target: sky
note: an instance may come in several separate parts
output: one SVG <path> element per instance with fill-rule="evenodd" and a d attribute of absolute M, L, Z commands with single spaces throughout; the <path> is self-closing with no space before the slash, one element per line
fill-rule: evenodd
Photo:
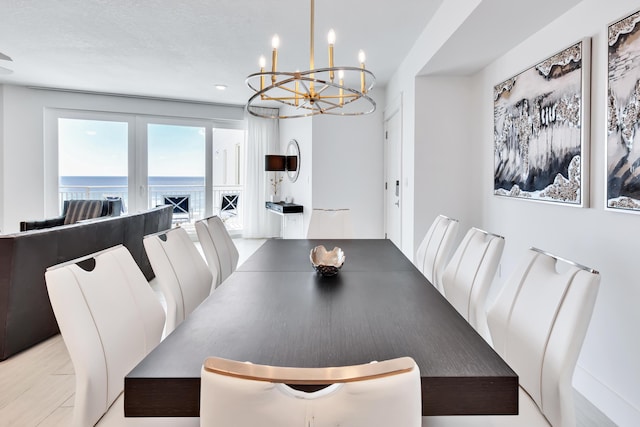
<path fill-rule="evenodd" d="M 99 121 L 75 119 L 59 119 L 59 176 L 127 176 L 128 166 L 128 122 Z M 149 124 L 147 129 L 148 133 L 148 176 L 205 176 L 205 127 L 180 126 L 157 124 Z"/>

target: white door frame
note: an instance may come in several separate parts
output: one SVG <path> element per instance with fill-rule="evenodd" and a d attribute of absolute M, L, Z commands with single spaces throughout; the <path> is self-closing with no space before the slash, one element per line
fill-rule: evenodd
<path fill-rule="evenodd" d="M 400 152 L 396 154 L 399 161 L 398 167 L 400 184 L 399 189 L 400 194 L 399 197 L 400 203 L 399 207 L 398 224 L 399 233 L 398 240 L 398 247 L 402 249 L 402 234 L 403 184 L 402 156 L 403 148 L 402 123 L 402 93 L 385 109 L 383 116 L 384 126 L 384 180 L 385 184 L 384 191 L 384 227 L 385 239 L 388 235 L 389 227 L 389 200 L 395 190 L 395 183 L 391 182 L 389 175 L 389 158 L 387 138 L 388 134 L 388 122 L 397 115 L 400 122 L 399 131 L 399 148 Z"/>

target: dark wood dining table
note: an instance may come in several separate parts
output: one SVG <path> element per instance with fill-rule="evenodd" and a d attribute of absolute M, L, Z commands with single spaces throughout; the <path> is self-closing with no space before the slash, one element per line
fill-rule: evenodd
<path fill-rule="evenodd" d="M 211 356 L 278 366 L 313 367 L 352 365 L 404 356 L 413 356 L 421 372 L 423 415 L 501 414 L 512 415 L 518 412 L 518 376 L 429 282 L 390 240 L 380 239 L 346 240 L 289 240 L 273 239 L 266 242 L 125 377 L 125 415 L 131 417 L 195 417 L 199 416 L 200 372 L 204 360 Z M 330 250 L 335 246 L 341 247 L 347 258 L 337 276 L 320 277 L 312 268 L 309 257 L 310 250 L 320 243 Z"/>

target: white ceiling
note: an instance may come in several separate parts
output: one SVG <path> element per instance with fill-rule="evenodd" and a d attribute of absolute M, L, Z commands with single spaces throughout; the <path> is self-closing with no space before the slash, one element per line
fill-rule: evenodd
<path fill-rule="evenodd" d="M 125 0 L 0 0 L 0 51 L 12 58 L 14 62 L 0 61 L 0 66 L 14 70 L 10 75 L 0 74 L 0 83 L 232 104 L 244 104 L 250 94 L 245 85 L 245 76 L 258 70 L 258 57 L 263 54 L 270 60 L 271 38 L 276 32 L 281 40 L 278 65 L 280 69 L 291 71 L 309 69 L 310 0 L 198 0 L 178 1 L 156 0 L 135 1 Z M 317 0 L 315 7 L 315 67 L 328 66 L 326 34 L 331 27 L 336 31 L 335 65 L 356 66 L 358 49 L 364 49 L 367 55 L 367 68 L 375 73 L 378 85 L 384 85 L 443 0 L 346 1 L 342 0 Z M 222 92 L 213 88 L 217 84 L 227 85 L 228 89 Z"/>
<path fill-rule="evenodd" d="M 429 61 L 420 73 L 429 75 L 448 74 L 466 75 L 477 71 L 516 46 L 583 0 L 482 0 L 465 21 Z M 549 46 L 549 55 L 569 46 L 560 44 Z M 531 57 L 531 64 L 544 58 Z"/>

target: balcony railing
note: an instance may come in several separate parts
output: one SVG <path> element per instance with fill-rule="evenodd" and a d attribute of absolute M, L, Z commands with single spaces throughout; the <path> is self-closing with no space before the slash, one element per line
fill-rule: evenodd
<path fill-rule="evenodd" d="M 189 222 L 194 222 L 206 217 L 205 190 L 205 186 L 183 185 L 155 185 L 149 186 L 148 197 L 148 206 L 152 207 L 164 204 L 164 196 L 189 196 Z M 212 190 L 213 214 L 222 216 L 228 229 L 238 230 L 242 228 L 244 192 L 243 186 L 236 185 L 214 186 Z M 109 197 L 122 197 L 125 213 L 128 209 L 128 190 L 126 186 L 75 186 L 71 187 L 59 186 L 59 194 L 60 212 L 65 200 L 85 199 L 103 199 Z M 237 210 L 221 212 L 223 195 L 238 195 Z"/>

